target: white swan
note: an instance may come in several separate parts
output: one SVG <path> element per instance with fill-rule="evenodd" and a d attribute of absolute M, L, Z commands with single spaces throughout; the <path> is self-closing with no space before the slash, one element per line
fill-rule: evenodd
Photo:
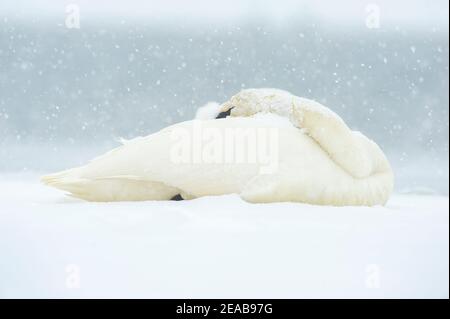
<path fill-rule="evenodd" d="M 351 131 L 340 117 L 319 103 L 292 95 L 285 91 L 273 89 L 249 89 L 241 92 L 219 107 L 220 111 L 231 115 L 224 119 L 212 120 L 199 119 L 176 124 L 151 135 L 134 139 L 81 167 L 43 177 L 42 181 L 46 184 L 68 192 L 73 196 L 90 201 L 114 201 L 169 200 L 179 193 L 185 200 L 203 196 L 236 193 L 249 202 L 260 203 L 290 201 L 326 205 L 371 205 L 385 204 L 393 190 L 393 175 L 389 163 L 378 145 L 360 133 Z M 211 104 L 206 112 L 200 112 L 202 118 L 211 113 L 211 108 L 218 107 Z"/>

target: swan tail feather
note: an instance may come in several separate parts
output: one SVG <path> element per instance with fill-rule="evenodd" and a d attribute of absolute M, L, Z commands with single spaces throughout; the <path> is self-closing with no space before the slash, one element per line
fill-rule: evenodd
<path fill-rule="evenodd" d="M 168 200 L 180 193 L 180 190 L 166 185 L 160 182 L 151 181 L 131 176 L 111 176 L 92 178 L 83 178 L 77 177 L 77 169 L 74 169 L 54 174 L 48 175 L 41 178 L 42 183 L 51 187 L 68 192 L 70 196 L 88 201 L 99 202 L 130 201 L 163 200 Z"/>

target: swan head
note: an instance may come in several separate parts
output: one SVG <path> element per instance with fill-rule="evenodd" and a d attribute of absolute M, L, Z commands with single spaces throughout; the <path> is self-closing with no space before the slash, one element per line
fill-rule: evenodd
<path fill-rule="evenodd" d="M 231 114 L 233 116 L 250 116 L 259 112 L 263 109 L 270 109 L 271 105 L 276 105 L 278 99 L 291 99 L 292 95 L 288 92 L 283 90 L 270 88 L 260 88 L 256 89 L 252 88 L 253 89 L 246 89 L 233 96 L 230 100 L 222 104 L 220 110 L 220 114 L 225 113 Z M 262 108 L 263 104 L 268 106 Z"/>

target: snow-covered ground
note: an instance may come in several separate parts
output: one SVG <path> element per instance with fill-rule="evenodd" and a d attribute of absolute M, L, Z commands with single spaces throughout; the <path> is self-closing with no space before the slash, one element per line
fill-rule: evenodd
<path fill-rule="evenodd" d="M 90 203 L 68 198 L 58 191 L 41 186 L 35 176 L 2 175 L 0 179 L 0 297 L 72 297 L 203 298 L 224 297 L 245 298 L 360 297 L 364 298 L 395 297 L 426 297 L 449 298 L 449 197 L 410 195 L 394 195 L 386 207 L 351 207 L 337 208 L 288 203 L 255 205 L 246 203 L 233 195 L 178 202 Z"/>

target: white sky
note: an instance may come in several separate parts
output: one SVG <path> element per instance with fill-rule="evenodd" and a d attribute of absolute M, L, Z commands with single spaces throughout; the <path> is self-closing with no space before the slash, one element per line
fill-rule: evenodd
<path fill-rule="evenodd" d="M 365 9 L 367 5 L 373 3 L 379 5 L 382 23 L 404 26 L 448 26 L 448 13 L 449 7 L 448 0 L 322 0 L 318 1 L 308 0 L 0 0 L 0 15 L 25 18 L 31 15 L 36 17 L 53 16 L 64 13 L 66 5 L 72 3 L 78 4 L 84 17 L 94 17 L 99 15 L 103 17 L 136 17 L 148 19 L 154 18 L 159 20 L 170 19 L 181 19 L 185 22 L 189 21 L 200 22 L 204 20 L 222 22 L 247 19 L 254 16 L 278 23 L 313 16 L 331 23 L 347 23 L 352 24 L 365 21 L 366 15 Z"/>

